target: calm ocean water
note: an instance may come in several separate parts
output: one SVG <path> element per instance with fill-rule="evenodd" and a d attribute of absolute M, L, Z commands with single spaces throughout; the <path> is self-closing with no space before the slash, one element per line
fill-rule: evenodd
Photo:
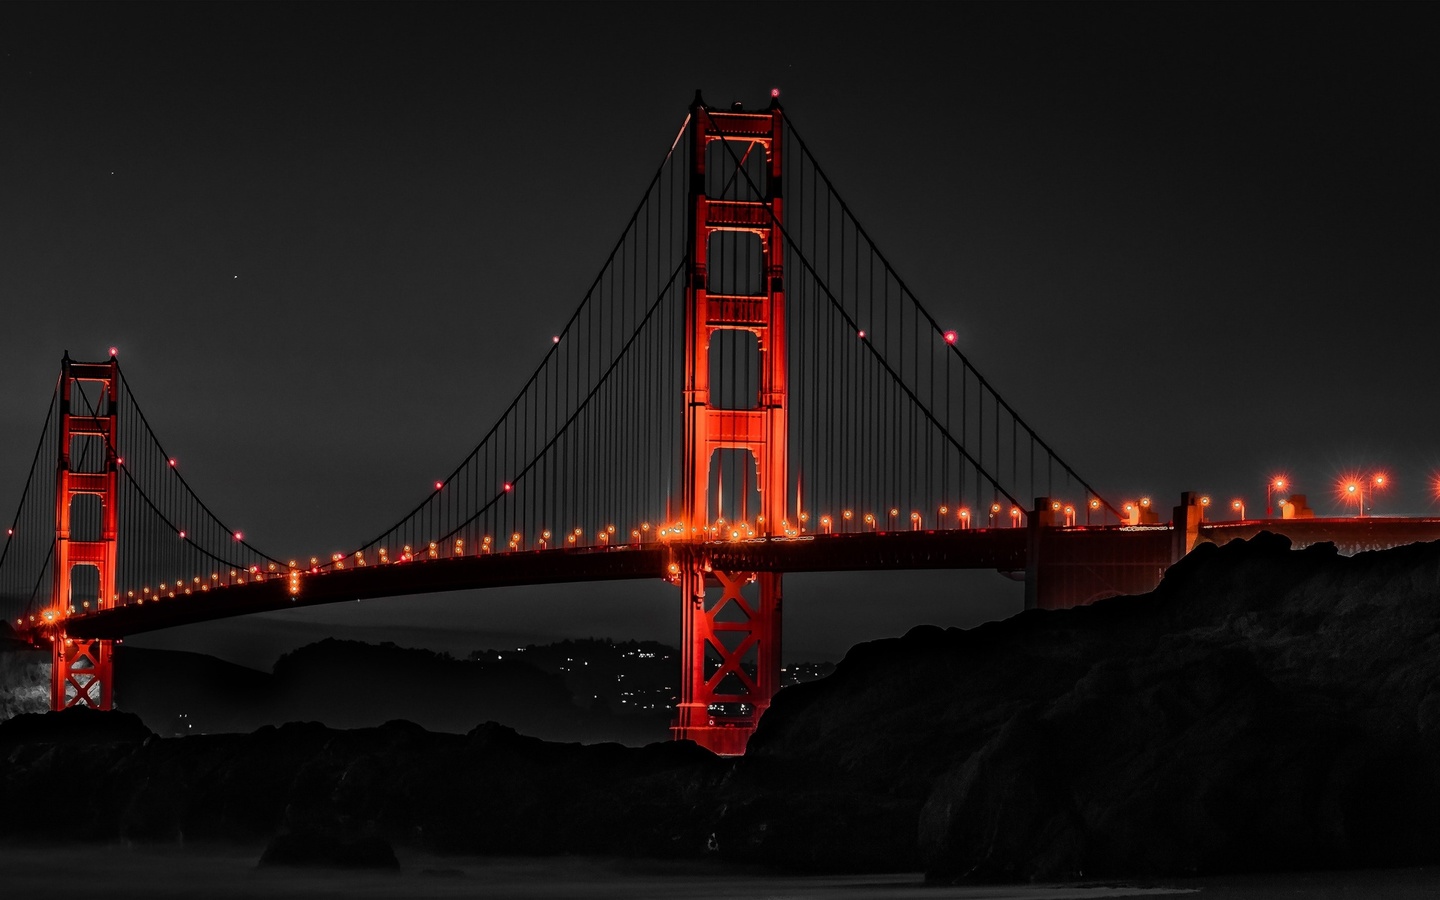
<path fill-rule="evenodd" d="M 1285 897 L 1342 898 L 1440 898 L 1440 868 L 1330 873 L 1308 873 L 1126 884 L 1102 883 L 968 887 L 927 887 L 919 874 L 848 876 L 793 876 L 704 864 L 564 858 L 546 860 L 436 857 L 402 851 L 400 873 L 375 873 L 319 869 L 260 869 L 254 864 L 262 849 L 230 846 L 140 847 L 76 845 L 59 846 L 0 845 L 0 897 L 15 898 L 87 895 L 108 897 L 425 898 L 475 897 L 544 900 L 551 898 L 675 898 L 679 900 L 856 900 L 896 898 L 919 900 L 1088 900 L 1118 897 L 1196 897 L 1244 900 Z"/>

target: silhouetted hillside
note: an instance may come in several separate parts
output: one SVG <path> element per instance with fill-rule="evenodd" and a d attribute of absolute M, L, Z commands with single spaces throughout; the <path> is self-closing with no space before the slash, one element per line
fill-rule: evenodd
<path fill-rule="evenodd" d="M 0 722 L 0 806 L 30 814 L 0 819 L 0 835 L 147 839 L 264 837 L 284 830 L 349 842 L 369 835 L 446 852 L 700 856 L 828 870 L 927 868 L 934 880 L 1015 880 L 1435 864 L 1440 853 L 1440 543 L 1340 558 L 1327 546 L 1291 553 L 1284 538 L 1265 535 L 1219 548 L 1205 545 L 1170 571 L 1156 592 L 1061 612 L 1034 611 L 967 631 L 917 628 L 903 638 L 858 645 L 827 679 L 781 691 L 742 760 L 722 760 L 685 743 L 642 748 L 546 743 L 489 723 L 462 735 L 432 734 L 405 722 L 349 732 L 298 724 L 248 734 L 153 741 L 136 720 L 79 710 Z M 294 677 L 299 685 L 319 671 L 306 665 Z"/>
<path fill-rule="evenodd" d="M 427 650 L 329 639 L 284 654 L 270 675 L 200 654 L 122 647 L 116 658 L 117 706 L 140 716 L 149 727 L 161 735 L 245 731 L 292 721 L 318 721 L 335 728 L 372 727 L 393 719 L 404 719 L 436 731 L 465 733 L 484 721 L 500 721 L 520 731 L 553 740 L 614 740 L 639 744 L 665 738 L 668 720 L 623 718 L 574 702 L 564 680 L 519 660 L 459 660 Z"/>

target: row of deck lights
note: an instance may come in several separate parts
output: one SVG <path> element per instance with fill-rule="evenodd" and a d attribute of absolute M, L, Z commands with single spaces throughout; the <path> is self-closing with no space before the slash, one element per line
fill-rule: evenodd
<path fill-rule="evenodd" d="M 1366 496 L 1373 502 L 1375 495 L 1387 489 L 1390 485 L 1389 476 L 1380 470 L 1367 476 L 1350 474 L 1343 477 L 1336 483 L 1336 494 L 1341 503 L 1357 505 L 1357 518 L 1366 515 Z M 1273 518 L 1276 510 L 1274 497 L 1294 486 L 1286 476 L 1275 476 L 1266 481 L 1266 518 Z M 1246 520 L 1246 505 L 1243 498 L 1232 499 L 1230 506 L 1239 520 Z M 1289 496 L 1278 499 L 1278 506 L 1282 519 L 1293 504 Z M 1213 505 L 1211 496 L 1201 496 L 1202 514 Z M 1440 477 L 1437 477 L 1435 494 L 1440 499 Z"/>
<path fill-rule="evenodd" d="M 265 580 L 258 566 L 251 566 L 247 573 L 232 569 L 228 582 L 221 582 L 219 573 L 213 573 L 208 582 L 197 576 L 183 588 L 184 579 L 177 579 L 173 588 L 163 582 L 155 593 L 144 586 L 138 597 L 134 591 L 127 592 L 126 602 L 140 602 L 201 592 L 231 584 L 244 585 L 248 573 L 255 582 Z M 689 528 L 688 538 L 738 541 L 757 537 L 756 527 L 763 526 L 765 517 L 759 516 L 755 528 L 748 522 L 731 523 L 722 517 L 709 526 Z M 1338 490 L 1342 500 L 1358 503 L 1360 517 L 1364 515 L 1367 490 L 1371 497 L 1388 486 L 1388 477 L 1379 471 L 1366 478 L 1351 476 L 1341 480 Z M 805 532 L 811 516 L 802 510 L 795 525 L 782 519 L 781 535 L 795 538 Z M 1272 497 L 1291 485 L 1286 477 L 1280 475 L 1267 481 L 1267 516 L 1273 516 Z M 688 536 L 683 521 L 653 529 L 658 540 L 669 540 Z M 1065 528 L 1077 526 L 1077 511 L 1072 505 L 1053 500 L 1051 511 L 1062 515 Z M 611 523 L 596 531 L 594 547 L 612 546 L 618 529 Z M 1139 518 L 1137 511 L 1151 508 L 1150 497 L 1122 504 L 1125 516 L 1133 521 Z M 287 570 L 291 595 L 299 593 L 299 576 L 304 570 L 292 559 Z M 653 527 L 647 522 L 630 531 L 631 545 L 644 544 L 648 539 Z M 966 506 L 956 509 L 956 527 L 963 531 L 972 527 L 974 517 Z M 567 547 L 583 546 L 584 528 L 577 527 L 564 536 Z M 869 511 L 860 517 L 863 531 L 877 532 L 880 519 Z M 819 516 L 820 533 L 833 534 L 837 522 L 829 513 Z M 523 534 L 517 531 L 510 534 L 507 548 L 514 553 L 525 549 Z M 556 536 L 548 528 L 541 531 L 535 549 L 549 549 Z M 1003 506 L 995 502 L 989 508 L 988 525 L 993 528 L 1002 518 Z M 1008 513 L 1011 527 L 1019 527 L 1026 514 L 1017 506 L 1011 506 Z M 852 509 L 844 509 L 839 520 L 842 534 L 847 532 L 856 515 Z M 924 520 L 920 512 L 911 511 L 909 518 L 911 531 L 924 530 Z M 404 545 L 396 562 L 413 561 L 417 555 L 411 545 Z M 1247 510 L 1243 499 L 1237 498 L 1230 503 L 1238 518 L 1244 520 Z M 334 553 L 329 565 L 336 570 L 346 569 L 346 554 Z M 494 539 L 488 535 L 483 536 L 479 553 L 488 555 L 494 551 Z M 422 553 L 429 559 L 440 558 L 439 544 L 431 541 Z M 1100 500 L 1091 497 L 1087 505 L 1086 525 L 1090 524 L 1090 514 L 1100 510 Z M 368 566 L 364 551 L 356 551 L 350 563 L 357 568 Z M 388 565 L 391 561 L 387 547 L 376 550 L 379 565 Z M 464 538 L 454 539 L 453 556 L 464 557 Z M 937 508 L 941 528 L 951 512 L 947 504 Z M 896 506 L 887 511 L 892 531 L 901 513 Z M 1199 498 L 1203 516 L 1214 503 L 1208 495 Z M 309 573 L 320 573 L 319 558 L 311 557 Z M 55 611 L 49 609 L 40 615 L 47 621 L 54 621 Z M 1282 514 L 1291 500 L 1284 498 L 1279 501 Z M 267 568 L 273 576 L 279 569 L 273 562 Z M 234 540 L 244 540 L 241 532 L 234 532 Z M 91 604 L 87 600 L 80 605 L 88 610 Z M 181 530 L 178 537 L 186 539 L 186 532 Z M 444 486 L 437 481 L 436 490 Z M 513 487 L 506 482 L 505 491 Z"/>

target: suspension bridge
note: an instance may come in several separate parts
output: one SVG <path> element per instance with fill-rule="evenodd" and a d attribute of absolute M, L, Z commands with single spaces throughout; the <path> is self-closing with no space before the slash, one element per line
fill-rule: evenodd
<path fill-rule="evenodd" d="M 280 554 L 230 526 L 193 491 L 142 410 L 114 350 L 101 362 L 64 359 L 17 510 L 0 551 L 0 611 L 20 636 L 53 646 L 52 707 L 114 705 L 114 645 L 127 635 L 232 616 L 332 602 L 509 585 L 663 578 L 677 586 L 682 633 L 681 687 L 672 732 L 722 753 L 740 753 L 779 684 L 784 572 L 940 568 L 994 569 L 1024 581 L 1027 607 L 1055 609 L 1154 588 L 1166 568 L 1200 541 L 1249 536 L 1263 528 L 1289 533 L 1299 544 L 1328 540 L 1355 550 L 1440 538 L 1440 520 L 1374 518 L 1207 522 L 1200 497 L 1185 494 L 1169 523 L 1136 503 L 1114 505 L 1064 461 L 960 351 L 955 336 L 927 311 L 855 217 L 775 97 L 766 109 L 709 108 L 699 95 L 590 285 L 519 392 L 458 465 L 400 517 L 358 547 L 321 556 Z"/>

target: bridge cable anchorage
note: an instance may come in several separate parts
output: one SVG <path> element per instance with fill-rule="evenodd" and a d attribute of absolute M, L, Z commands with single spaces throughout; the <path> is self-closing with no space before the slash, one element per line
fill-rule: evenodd
<path fill-rule="evenodd" d="M 1119 510 L 1082 478 L 1064 460 L 1011 406 L 959 348 L 951 337 L 953 332 L 945 330 L 908 286 L 895 268 L 854 214 L 821 167 L 783 107 L 781 111 L 789 133 L 799 145 L 819 178 L 823 180 L 830 194 L 834 196 L 842 211 L 883 264 L 888 275 L 894 278 L 900 290 L 909 297 L 916 308 L 926 319 L 935 333 L 941 336 L 951 351 L 978 381 L 1011 416 L 1046 452 L 1048 456 L 1056 462 L 1093 497 L 1098 500 L 1117 518 L 1123 518 Z M 785 232 L 787 242 L 794 244 L 789 234 Z"/>

